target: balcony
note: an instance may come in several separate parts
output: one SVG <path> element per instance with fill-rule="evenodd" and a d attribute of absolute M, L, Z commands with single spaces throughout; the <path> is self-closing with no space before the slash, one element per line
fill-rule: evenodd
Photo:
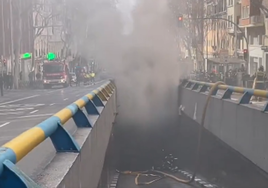
<path fill-rule="evenodd" d="M 264 17 L 262 16 L 251 16 L 250 19 L 250 23 L 253 25 L 263 25 L 264 23 Z"/>
<path fill-rule="evenodd" d="M 248 18 L 243 18 L 239 19 L 239 26 L 242 27 L 252 27 L 263 26 L 264 24 L 264 17 L 259 15 L 254 15 L 256 16 L 251 16 Z"/>

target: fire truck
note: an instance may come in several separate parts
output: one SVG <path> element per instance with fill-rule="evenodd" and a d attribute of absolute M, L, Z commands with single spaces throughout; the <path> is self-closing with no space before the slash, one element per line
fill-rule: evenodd
<path fill-rule="evenodd" d="M 43 63 L 43 84 L 46 89 L 50 88 L 53 86 L 57 85 L 61 85 L 64 87 L 68 87 L 70 84 L 70 75 L 68 65 L 63 61 L 55 60 L 53 61 L 48 61 Z"/>

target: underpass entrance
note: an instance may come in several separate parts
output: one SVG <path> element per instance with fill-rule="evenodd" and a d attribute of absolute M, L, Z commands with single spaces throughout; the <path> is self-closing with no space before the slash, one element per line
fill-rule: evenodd
<path fill-rule="evenodd" d="M 196 180 L 191 186 L 179 183 L 170 178 L 166 178 L 161 176 L 141 176 L 137 177 L 136 171 L 145 171 L 153 169 L 160 170 L 184 179 L 189 179 L 193 172 L 194 166 L 195 153 L 197 145 L 198 124 L 186 116 L 171 118 L 156 122 L 151 121 L 154 126 L 149 126 L 145 129 L 135 126 L 135 122 L 127 122 L 119 115 L 114 126 L 108 152 L 107 150 L 106 160 L 99 188 L 126 188 L 124 187 L 133 188 L 138 187 L 137 183 L 145 184 L 144 187 L 152 188 L 171 188 L 176 187 L 180 188 L 197 187 L 234 188 L 241 187 L 245 188 L 262 187 L 266 187 L 268 183 L 267 175 L 239 154 L 220 141 L 210 133 L 205 131 L 202 142 L 201 163 Z M 149 172 L 144 174 L 151 174 Z"/>

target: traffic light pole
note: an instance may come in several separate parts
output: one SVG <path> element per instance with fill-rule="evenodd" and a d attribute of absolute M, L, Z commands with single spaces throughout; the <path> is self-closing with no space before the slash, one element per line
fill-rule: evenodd
<path fill-rule="evenodd" d="M 1 6 L 2 10 L 1 8 L 2 14 L 1 13 L 2 19 L 2 21 L 1 19 L 2 23 L 2 38 L 3 36 L 2 49 L 3 47 L 1 62 L 2 60 L 1 64 L 2 62 L 2 73 L 1 73 L 3 77 L 3 70 L 4 64 L 3 60 L 5 55 L 6 55 L 5 50 L 6 45 L 5 36 L 5 29 L 6 31 L 5 26 L 4 11 L 5 13 L 4 9 L 5 11 L 4 5 L 4 1 L 2 0 L 1 2 Z"/>

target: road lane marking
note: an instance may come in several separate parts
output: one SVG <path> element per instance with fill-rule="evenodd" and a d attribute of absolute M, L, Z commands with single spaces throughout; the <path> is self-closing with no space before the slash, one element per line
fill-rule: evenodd
<path fill-rule="evenodd" d="M 27 107 L 34 107 L 43 106 L 46 104 L 12 104 L 8 105 L 0 105 L 0 108 L 12 108 Z"/>
<path fill-rule="evenodd" d="M 58 88 L 59 89 L 56 89 L 51 91 L 45 92 L 49 94 L 62 90 Z"/>
<path fill-rule="evenodd" d="M 54 104 L 56 103 L 52 103 L 52 104 L 49 105 L 51 106 L 56 105 Z"/>
<path fill-rule="evenodd" d="M 68 98 L 65 98 L 64 101 L 68 100 Z"/>
<path fill-rule="evenodd" d="M 33 98 L 40 96 L 41 95 L 34 95 L 32 96 L 26 97 L 18 99 L 12 101 L 8 101 L 3 103 L 0 103 L 0 105 L 3 105 L 13 103 L 20 101 L 21 101 Z"/>
<path fill-rule="evenodd" d="M 55 114 L 39 114 L 37 115 L 33 115 L 25 116 L 15 117 L 15 119 L 29 118 L 34 117 L 40 117 L 51 116 Z"/>
<path fill-rule="evenodd" d="M 30 114 L 33 114 L 39 111 L 37 110 L 33 110 L 35 111 L 30 112 Z"/>
<path fill-rule="evenodd" d="M 15 115 L 22 114 L 21 110 L 20 112 L 10 112 L 4 113 L 0 113 L 1 116 L 6 115 Z"/>
<path fill-rule="evenodd" d="M 28 110 L 32 110 L 35 108 L 20 108 L 12 109 L 8 108 L 10 109 L 0 109 L 0 112 L 7 112 L 5 113 L 12 112 L 21 111 Z"/>
<path fill-rule="evenodd" d="M 29 129 L 33 127 L 34 126 L 29 126 L 21 128 L 16 128 L 18 127 L 14 128 L 12 126 L 10 127 L 9 128 L 5 130 L 6 129 L 2 130 L 1 129 L 1 133 L 2 133 L 6 132 L 4 133 L 12 132 L 13 133 L 18 132 L 22 132 Z M 11 121 L 10 124 L 11 125 L 13 124 L 11 123 L 15 123 Z M 1 135 L 1 137 L 0 138 L 5 137 Z M 10 136 L 13 138 L 14 138 L 14 136 Z"/>
<path fill-rule="evenodd" d="M 10 124 L 10 122 L 6 122 L 6 123 L 0 125 L 0 129 L 1 128 L 9 124 Z"/>

